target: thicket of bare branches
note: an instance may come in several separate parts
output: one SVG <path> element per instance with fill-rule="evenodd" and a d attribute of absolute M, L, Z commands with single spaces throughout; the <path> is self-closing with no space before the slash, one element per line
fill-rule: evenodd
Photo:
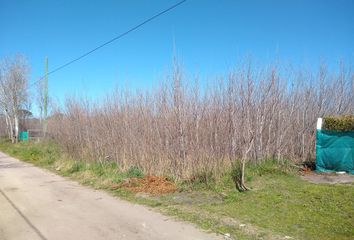
<path fill-rule="evenodd" d="M 247 161 L 261 162 L 270 159 L 298 161 L 314 158 L 315 124 L 317 118 L 325 115 L 354 114 L 354 73 L 342 66 L 339 72 L 329 73 L 325 67 L 321 67 L 316 75 L 306 72 L 280 70 L 276 67 L 257 69 L 247 65 L 229 73 L 224 79 L 218 79 L 206 86 L 200 87 L 197 80 L 186 79 L 177 64 L 171 75 L 152 92 L 137 93 L 121 90 L 114 91 L 103 103 L 97 104 L 84 99 L 68 98 L 64 108 L 49 119 L 49 131 L 52 137 L 62 145 L 71 156 L 88 161 L 116 161 L 122 170 L 132 166 L 138 166 L 147 173 L 172 175 L 178 178 L 192 178 L 211 175 L 216 177 L 231 166 L 242 169 Z M 236 182 L 243 183 L 244 174 L 234 176 Z M 240 190 L 245 190 L 241 183 Z"/>

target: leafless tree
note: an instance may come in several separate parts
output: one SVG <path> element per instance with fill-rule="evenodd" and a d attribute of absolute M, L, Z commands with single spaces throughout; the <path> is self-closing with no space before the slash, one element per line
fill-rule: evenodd
<path fill-rule="evenodd" d="M 23 56 L 19 55 L 12 58 L 7 58 L 2 61 L 0 66 L 1 70 L 0 87 L 0 107 L 5 116 L 9 136 L 13 142 L 17 142 L 19 133 L 19 123 L 20 113 L 24 108 L 27 104 L 28 98 L 28 94 L 27 83 L 29 71 L 29 67 L 26 61 Z"/>

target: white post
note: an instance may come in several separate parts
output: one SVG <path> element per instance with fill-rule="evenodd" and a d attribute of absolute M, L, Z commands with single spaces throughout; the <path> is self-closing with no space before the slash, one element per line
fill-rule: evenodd
<path fill-rule="evenodd" d="M 321 130 L 322 129 L 322 125 L 323 119 L 322 118 L 318 118 L 317 121 L 317 127 L 316 128 L 317 130 Z"/>

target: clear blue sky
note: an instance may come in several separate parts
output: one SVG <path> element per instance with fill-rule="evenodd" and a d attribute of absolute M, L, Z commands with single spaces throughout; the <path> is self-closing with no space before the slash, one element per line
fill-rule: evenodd
<path fill-rule="evenodd" d="M 80 95 L 84 93 L 89 96 L 102 96 L 116 85 L 145 89 L 155 84 L 168 72 L 171 65 L 175 42 L 178 57 L 188 73 L 199 73 L 203 80 L 207 76 L 214 76 L 224 73 L 235 65 L 237 61 L 247 56 L 266 64 L 277 58 L 282 62 L 315 66 L 324 59 L 328 65 L 333 66 L 341 59 L 352 65 L 354 57 L 354 0 L 348 0 L 189 0 L 183 5 L 123 38 L 113 43 L 82 60 L 54 74 L 49 76 L 50 95 L 61 100 L 67 95 L 75 94 Z M 30 82 L 34 81 L 43 74 L 45 56 L 49 56 L 49 66 L 50 70 L 74 58 L 125 31 L 147 18 L 179 1 L 177 0 L 88 1 L 84 0 L 0 0 L 0 57 L 17 53 L 26 55 L 32 67 Z"/>

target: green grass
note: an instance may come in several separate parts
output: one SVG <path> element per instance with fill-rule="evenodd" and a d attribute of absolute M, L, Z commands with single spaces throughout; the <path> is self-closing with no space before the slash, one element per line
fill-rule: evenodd
<path fill-rule="evenodd" d="M 353 195 L 354 191 L 352 186 L 335 185 L 318 185 L 305 182 L 295 176 L 287 175 L 279 175 L 275 176 L 270 175 L 262 178 L 261 182 L 256 182 L 256 190 L 241 194 L 234 192 L 228 194 L 223 204 L 206 204 L 199 207 L 207 211 L 231 217 L 236 217 L 245 222 L 265 229 L 269 229 L 281 235 L 293 236 L 300 239 L 352 239 L 354 235 L 354 225 L 353 221 L 354 213 Z"/>
<path fill-rule="evenodd" d="M 76 161 L 61 153 L 60 149 L 53 143 L 26 143 L 12 144 L 6 141 L 0 141 L 0 150 L 20 159 L 50 170 L 78 181 L 83 184 L 99 189 L 104 189 L 115 195 L 134 202 L 154 207 L 165 213 L 197 224 L 202 228 L 222 233 L 230 233 L 235 239 L 279 239 L 289 235 L 295 239 L 353 239 L 354 233 L 354 185 L 344 185 L 314 184 L 301 180 L 297 174 L 286 165 L 279 165 L 270 160 L 258 166 L 247 166 L 247 185 L 253 189 L 249 192 L 241 193 L 236 192 L 229 173 L 225 174 L 217 181 L 211 180 L 207 174 L 196 177 L 195 182 L 182 182 L 178 183 L 179 192 L 162 196 L 136 195 L 123 189 L 111 188 L 130 177 L 142 177 L 143 173 L 139 168 L 133 167 L 125 172 L 121 172 L 115 163 L 97 163 Z"/>

